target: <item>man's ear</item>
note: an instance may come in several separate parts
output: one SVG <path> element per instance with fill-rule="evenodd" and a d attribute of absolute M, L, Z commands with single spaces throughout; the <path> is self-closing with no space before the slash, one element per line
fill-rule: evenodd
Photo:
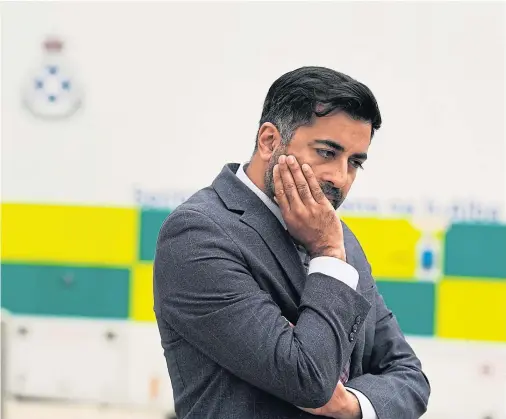
<path fill-rule="evenodd" d="M 259 130 L 257 140 L 258 144 L 257 151 L 258 154 L 262 160 L 268 162 L 271 158 L 273 154 L 276 149 L 281 143 L 281 137 L 279 132 L 275 125 L 269 122 L 262 124 Z"/>

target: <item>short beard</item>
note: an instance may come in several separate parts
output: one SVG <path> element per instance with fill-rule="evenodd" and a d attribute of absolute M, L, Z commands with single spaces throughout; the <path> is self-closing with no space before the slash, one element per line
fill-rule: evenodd
<path fill-rule="evenodd" d="M 265 192 L 270 199 L 274 201 L 275 193 L 275 189 L 273 177 L 273 170 L 276 164 L 278 164 L 278 160 L 280 156 L 286 153 L 287 145 L 280 145 L 274 152 L 269 161 L 269 165 L 264 175 Z"/>

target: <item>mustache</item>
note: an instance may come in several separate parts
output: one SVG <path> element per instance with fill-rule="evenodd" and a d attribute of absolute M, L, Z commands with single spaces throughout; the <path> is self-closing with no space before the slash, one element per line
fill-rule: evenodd
<path fill-rule="evenodd" d="M 331 184 L 326 182 L 327 183 L 321 183 L 320 186 L 324 194 L 329 198 L 337 202 L 341 202 L 343 195 L 341 189 L 335 187 Z"/>

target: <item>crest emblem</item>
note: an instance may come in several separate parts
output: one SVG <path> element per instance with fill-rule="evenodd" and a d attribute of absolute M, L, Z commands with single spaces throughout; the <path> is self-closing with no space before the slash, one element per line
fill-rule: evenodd
<path fill-rule="evenodd" d="M 65 62 L 65 58 L 63 53 L 64 45 L 62 40 L 55 37 L 46 39 L 43 44 L 44 52 L 45 53 L 41 64 L 29 77 L 24 88 L 23 101 L 26 107 L 36 116 L 47 118 L 63 118 L 68 117 L 75 113 L 82 103 L 81 94 L 78 84 L 69 67 Z"/>

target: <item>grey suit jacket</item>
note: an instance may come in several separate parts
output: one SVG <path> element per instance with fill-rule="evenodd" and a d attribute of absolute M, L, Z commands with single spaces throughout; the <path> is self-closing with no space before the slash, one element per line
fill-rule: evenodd
<path fill-rule="evenodd" d="M 430 388 L 419 361 L 404 337 L 395 318 L 386 306 L 371 275 L 371 269 L 359 244 L 352 232 L 344 224 L 345 242 L 348 262 L 356 268 L 360 277 L 357 292 L 337 279 L 318 273 L 307 275 L 289 235 L 266 205 L 234 175 L 239 164 L 226 165 L 210 187 L 200 190 L 168 216 L 161 229 L 157 244 L 154 266 L 154 307 L 173 390 L 176 412 L 179 419 L 272 419 L 293 418 L 308 419 L 316 417 L 294 407 L 320 407 L 330 399 L 347 361 L 351 358 L 350 380 L 345 385 L 360 391 L 370 399 L 379 419 L 416 419 L 426 411 Z M 283 317 L 297 326 L 292 329 Z"/>

